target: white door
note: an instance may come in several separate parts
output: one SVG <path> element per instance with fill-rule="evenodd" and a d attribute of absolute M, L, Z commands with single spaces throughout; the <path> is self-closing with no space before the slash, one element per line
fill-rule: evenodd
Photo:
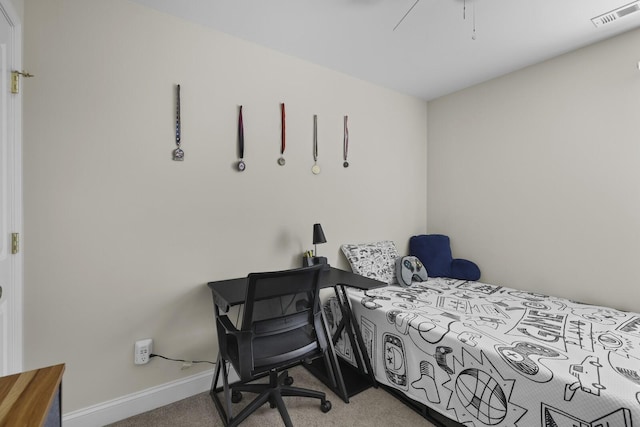
<path fill-rule="evenodd" d="M 20 94 L 11 94 L 11 71 L 20 67 L 21 26 L 12 4 L 7 0 L 0 0 L 0 217 L 0 286 L 2 290 L 0 297 L 0 375 L 5 375 L 22 370 L 22 259 L 21 252 L 12 253 L 12 237 L 14 233 L 22 234 L 21 133 Z"/>

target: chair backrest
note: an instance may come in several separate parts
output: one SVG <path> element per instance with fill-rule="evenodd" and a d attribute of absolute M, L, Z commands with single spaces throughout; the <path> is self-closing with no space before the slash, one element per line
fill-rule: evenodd
<path fill-rule="evenodd" d="M 252 341 L 239 355 L 239 375 L 243 380 L 254 374 L 321 355 L 327 349 L 327 337 L 323 326 L 319 295 L 320 281 L 323 265 L 316 265 L 309 267 L 272 272 L 249 273 L 242 322 L 239 329 Z"/>
<path fill-rule="evenodd" d="M 241 329 L 246 331 L 250 330 L 259 331 L 271 320 L 294 316 L 302 319 L 301 313 L 312 316 L 319 312 L 319 280 L 322 268 L 321 264 L 314 266 L 280 271 L 252 273 L 248 275 L 247 291 L 245 298 L 244 311 Z M 311 317 L 307 316 L 311 322 Z"/>

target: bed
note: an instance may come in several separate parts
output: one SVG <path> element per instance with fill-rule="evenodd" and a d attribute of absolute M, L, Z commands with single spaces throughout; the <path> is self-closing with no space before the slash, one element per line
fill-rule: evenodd
<path fill-rule="evenodd" d="M 486 283 L 442 278 L 430 278 L 407 287 L 391 285 L 371 291 L 347 290 L 352 309 L 361 330 L 377 381 L 382 384 L 464 426 L 627 427 L 640 423 L 640 315 Z M 324 305 L 330 327 L 341 317 L 334 301 L 330 300 Z M 353 353 L 343 338 L 335 347 L 340 356 L 354 364 Z"/>

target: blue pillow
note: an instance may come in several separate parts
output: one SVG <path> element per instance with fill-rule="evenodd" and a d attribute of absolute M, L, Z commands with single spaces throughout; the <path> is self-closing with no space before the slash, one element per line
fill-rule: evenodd
<path fill-rule="evenodd" d="M 451 278 L 465 280 L 476 281 L 480 279 L 481 273 L 479 267 L 474 262 L 464 259 L 453 259 L 451 265 Z"/>
<path fill-rule="evenodd" d="M 432 234 L 430 235 L 424 235 L 412 236 L 409 243 L 410 255 L 415 256 L 423 263 L 430 277 L 451 277 L 451 264 L 453 259 L 451 250 L 449 237 L 445 235 Z"/>

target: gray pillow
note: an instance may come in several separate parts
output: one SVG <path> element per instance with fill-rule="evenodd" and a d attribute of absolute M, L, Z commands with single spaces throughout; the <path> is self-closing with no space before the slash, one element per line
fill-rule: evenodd
<path fill-rule="evenodd" d="M 411 286 L 413 281 L 422 282 L 428 280 L 428 274 L 426 269 L 420 260 L 414 256 L 405 256 L 401 257 L 398 257 L 396 261 L 396 272 L 398 283 L 403 286 Z"/>

